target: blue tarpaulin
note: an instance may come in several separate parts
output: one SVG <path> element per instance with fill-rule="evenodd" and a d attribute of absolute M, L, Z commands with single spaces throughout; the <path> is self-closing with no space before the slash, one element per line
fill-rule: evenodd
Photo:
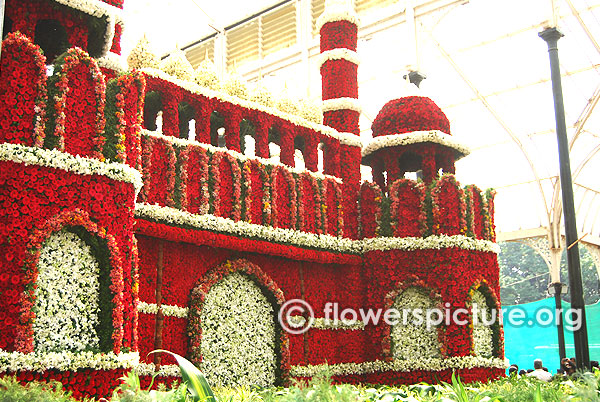
<path fill-rule="evenodd" d="M 553 298 L 549 298 L 530 303 L 503 307 L 503 317 L 505 341 L 505 355 L 509 360 L 511 364 L 517 364 L 520 369 L 533 369 L 533 360 L 540 358 L 553 375 L 560 366 L 559 359 L 557 327 L 554 318 L 555 302 Z M 590 360 L 600 360 L 600 303 L 586 306 L 586 316 L 590 356 Z M 565 328 L 566 356 L 571 357 L 575 356 L 573 333 Z M 522 309 L 525 318 L 515 320 L 524 322 L 520 325 L 512 322 L 508 318 L 511 313 L 518 316 L 520 314 L 511 312 L 516 309 Z M 571 305 L 563 301 L 563 311 L 567 312 Z M 569 327 L 569 321 L 564 319 L 565 327 Z M 548 312 L 552 312 L 553 317 L 548 316 Z"/>

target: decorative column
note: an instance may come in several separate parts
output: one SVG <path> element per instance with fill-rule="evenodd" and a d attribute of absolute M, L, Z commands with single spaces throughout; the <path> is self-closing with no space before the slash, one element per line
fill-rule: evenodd
<path fill-rule="evenodd" d="M 565 117 L 557 43 L 563 35 L 556 27 L 550 27 L 539 33 L 540 37 L 547 43 L 550 61 L 551 76 L 554 104 L 558 147 L 560 178 L 567 249 L 567 259 L 569 275 L 569 288 L 571 292 L 571 308 L 578 313 L 581 324 L 580 328 L 573 330 L 577 368 L 590 370 L 590 361 L 587 328 L 580 261 L 579 255 L 577 227 L 573 196 L 573 187 L 571 174 L 568 139 L 566 129 Z"/>
<path fill-rule="evenodd" d="M 358 84 L 357 80 L 358 56 L 356 52 L 357 47 L 358 17 L 354 9 L 352 0 L 326 0 L 324 12 L 317 21 L 317 27 L 320 31 L 320 49 L 321 53 L 320 68 L 322 79 L 322 92 L 324 119 L 324 124 L 334 128 L 339 132 L 360 136 L 359 124 L 360 108 L 358 100 Z M 355 239 L 358 235 L 357 205 L 360 182 L 360 166 L 361 158 L 360 147 L 346 144 L 340 144 L 340 175 L 343 181 L 344 235 Z"/>

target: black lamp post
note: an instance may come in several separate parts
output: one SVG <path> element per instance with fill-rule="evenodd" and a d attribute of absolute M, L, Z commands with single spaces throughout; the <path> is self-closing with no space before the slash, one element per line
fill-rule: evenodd
<path fill-rule="evenodd" d="M 573 189 L 570 164 L 568 141 L 566 128 L 561 79 L 557 43 L 563 35 L 556 27 L 549 27 L 540 32 L 539 36 L 547 43 L 550 61 L 552 88 L 553 92 L 559 159 L 563 209 L 564 213 L 564 221 L 567 249 L 567 257 L 569 276 L 569 287 L 571 291 L 571 307 L 581 321 L 580 327 L 574 330 L 574 338 L 577 369 L 589 369 L 590 365 L 586 318 L 578 244 L 576 217 L 573 198 Z"/>
<path fill-rule="evenodd" d="M 556 320 L 557 329 L 558 333 L 558 341 L 560 361 L 566 357 L 566 350 L 564 334 L 562 307 L 561 296 L 567 293 L 567 286 L 560 282 L 555 282 L 548 285 L 548 292 L 550 296 L 554 296 L 555 300 L 555 311 L 557 315 Z"/>

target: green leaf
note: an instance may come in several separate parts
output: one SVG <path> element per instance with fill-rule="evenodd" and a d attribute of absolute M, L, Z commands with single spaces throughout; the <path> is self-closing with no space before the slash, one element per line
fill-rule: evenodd
<path fill-rule="evenodd" d="M 165 353 L 170 355 L 176 359 L 181 371 L 183 381 L 187 383 L 188 390 L 192 396 L 194 401 L 203 402 L 216 402 L 216 399 L 210 386 L 201 371 L 188 360 L 177 354 L 169 351 L 158 349 L 160 350 L 155 350 L 149 353 L 149 355 L 155 353 Z"/>

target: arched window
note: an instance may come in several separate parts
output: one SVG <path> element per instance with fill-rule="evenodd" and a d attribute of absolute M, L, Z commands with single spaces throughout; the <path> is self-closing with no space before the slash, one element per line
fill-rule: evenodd
<path fill-rule="evenodd" d="M 305 170 L 305 160 L 304 156 L 305 146 L 305 139 L 299 136 L 294 138 L 294 167 Z"/>
<path fill-rule="evenodd" d="M 493 325 L 495 325 L 495 315 L 490 306 L 487 298 L 480 289 L 474 291 L 471 298 L 472 306 L 473 332 L 473 351 L 476 356 L 487 357 L 492 357 L 494 353 L 494 334 Z"/>
<path fill-rule="evenodd" d="M 281 138 L 279 130 L 275 127 L 271 127 L 268 132 L 269 144 L 268 143 L 269 151 L 269 159 L 276 163 L 280 163 L 280 155 L 281 151 L 280 142 L 280 138 Z"/>
<path fill-rule="evenodd" d="M 145 99 L 144 110 L 144 127 L 151 131 L 155 131 L 158 129 L 157 120 L 159 113 L 162 109 L 162 98 L 160 93 L 155 91 L 151 91 L 146 93 Z"/>
<path fill-rule="evenodd" d="M 53 64 L 55 59 L 71 47 L 68 41 L 67 33 L 65 29 L 59 21 L 51 19 L 44 19 L 38 21 L 35 28 L 35 35 L 34 42 L 41 47 L 47 60 L 47 64 Z"/>
<path fill-rule="evenodd" d="M 8 34 L 8 33 L 12 32 L 13 23 L 12 19 L 8 17 L 5 15 L 3 23 L 3 34 L 2 38 L 5 39 Z"/>
<path fill-rule="evenodd" d="M 109 351 L 112 331 L 105 329 L 112 328 L 111 311 L 101 302 L 110 296 L 108 271 L 110 267 L 106 257 L 102 257 L 98 250 L 98 241 L 86 232 L 73 227 L 73 231 L 64 229 L 51 235 L 42 245 L 37 267 L 38 272 L 35 293 L 35 302 L 36 316 L 33 323 L 34 339 L 34 350 L 41 353 L 52 352 Z"/>
<path fill-rule="evenodd" d="M 88 29 L 87 44 L 87 50 L 88 54 L 92 57 L 97 58 L 101 57 L 103 52 L 104 42 L 105 33 L 107 29 L 107 23 L 104 19 L 88 16 L 88 21 L 87 25 Z"/>
<path fill-rule="evenodd" d="M 224 118 L 219 112 L 213 111 L 210 116 L 210 129 L 211 145 L 218 147 L 226 147 L 225 135 Z"/>
<path fill-rule="evenodd" d="M 179 138 L 186 139 L 190 139 L 190 122 L 194 117 L 196 112 L 187 102 L 183 101 L 183 102 L 179 103 L 178 107 L 179 127 Z"/>
<path fill-rule="evenodd" d="M 254 137 L 256 132 L 255 127 L 249 120 L 243 119 L 240 123 L 240 135 L 241 153 L 247 156 L 256 156 L 256 146 Z"/>
<path fill-rule="evenodd" d="M 318 157 L 318 163 L 317 168 L 318 166 L 318 172 L 324 172 L 324 155 L 326 147 L 325 143 L 320 142 L 317 149 Z"/>
<path fill-rule="evenodd" d="M 396 297 L 392 306 L 400 312 L 398 322 L 392 327 L 391 332 L 392 350 L 394 358 L 411 360 L 433 358 L 441 358 L 441 350 L 436 326 L 418 319 L 417 314 L 421 314 L 422 319 L 424 313 L 437 307 L 437 303 L 428 294 L 426 289 L 415 287 L 409 287 Z"/>
<path fill-rule="evenodd" d="M 202 307 L 200 321 L 202 327 L 201 350 L 202 360 L 199 367 L 211 383 L 226 386 L 258 385 L 264 387 L 273 385 L 276 380 L 277 352 L 275 318 L 274 308 L 260 287 L 248 276 L 238 271 L 226 276 L 212 286 L 206 295 Z"/>

